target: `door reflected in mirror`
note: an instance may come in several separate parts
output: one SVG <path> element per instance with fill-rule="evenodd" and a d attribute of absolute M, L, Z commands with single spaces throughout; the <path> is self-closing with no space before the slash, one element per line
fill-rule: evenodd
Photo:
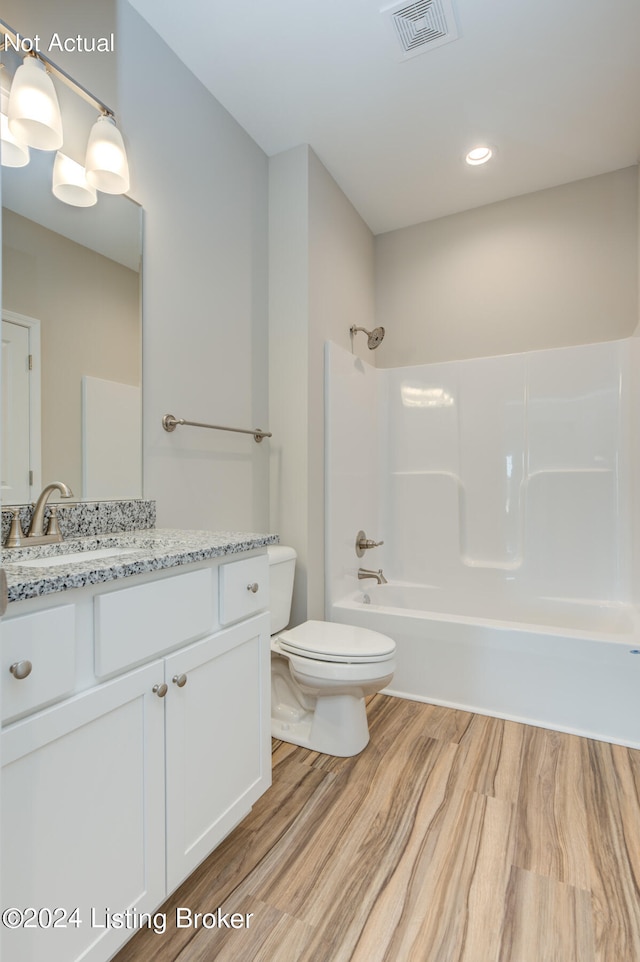
<path fill-rule="evenodd" d="M 141 392 L 141 281 L 142 209 L 127 197 L 99 194 L 98 204 L 90 208 L 71 207 L 54 198 L 50 188 L 55 154 L 33 150 L 27 168 L 2 168 L 2 331 L 2 500 L 5 505 L 34 501 L 44 484 L 60 479 L 72 488 L 75 500 L 112 500 L 142 497 Z"/>

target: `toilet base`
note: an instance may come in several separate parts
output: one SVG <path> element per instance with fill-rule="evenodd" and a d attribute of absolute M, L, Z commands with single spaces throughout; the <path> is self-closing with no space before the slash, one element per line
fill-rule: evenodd
<path fill-rule="evenodd" d="M 369 733 L 366 712 L 365 699 L 347 695 L 328 695 L 315 698 L 315 706 L 311 711 L 300 706 L 300 710 L 274 705 L 272 709 L 272 737 L 321 753 L 339 757 L 350 757 L 361 752 L 369 742 Z"/>
<path fill-rule="evenodd" d="M 369 737 L 365 698 L 361 692 L 357 694 L 348 692 L 315 696 L 292 680 L 288 660 L 274 653 L 272 657 L 272 692 L 271 731 L 273 737 L 314 751 L 339 757 L 350 757 L 362 751 L 368 743 Z"/>

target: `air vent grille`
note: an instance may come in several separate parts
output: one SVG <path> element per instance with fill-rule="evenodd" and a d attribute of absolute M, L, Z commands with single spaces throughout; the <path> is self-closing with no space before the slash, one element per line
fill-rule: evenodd
<path fill-rule="evenodd" d="M 424 52 L 428 48 L 437 46 L 456 40 L 458 35 L 451 5 L 449 0 L 416 0 L 416 2 L 397 4 L 382 11 L 389 18 L 395 34 L 401 45 L 405 57 L 411 57 Z"/>

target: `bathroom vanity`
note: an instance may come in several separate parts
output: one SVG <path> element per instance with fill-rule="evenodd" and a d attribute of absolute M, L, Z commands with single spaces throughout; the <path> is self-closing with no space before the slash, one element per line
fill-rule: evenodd
<path fill-rule="evenodd" d="M 2 867 L 3 907 L 18 910 L 2 929 L 3 956 L 13 961 L 104 962 L 137 930 L 140 913 L 151 912 L 232 829 L 270 784 L 269 628 L 266 544 L 276 543 L 277 536 L 152 530 L 81 539 L 59 545 L 4 554 L 11 603 L 2 624 Z"/>

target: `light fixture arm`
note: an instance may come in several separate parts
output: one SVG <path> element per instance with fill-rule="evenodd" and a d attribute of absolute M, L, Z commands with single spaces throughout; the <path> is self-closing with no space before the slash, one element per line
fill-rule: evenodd
<path fill-rule="evenodd" d="M 22 56 L 30 54 L 43 62 L 49 71 L 57 78 L 81 97 L 88 103 L 96 108 L 103 114 L 111 117 L 115 117 L 114 111 L 96 97 L 58 66 L 48 57 L 39 51 L 32 50 L 22 52 Z M 17 43 L 19 34 L 0 19 L 0 32 L 4 36 L 9 36 Z M 4 41 L 0 43 L 0 53 L 6 49 L 6 45 Z"/>

